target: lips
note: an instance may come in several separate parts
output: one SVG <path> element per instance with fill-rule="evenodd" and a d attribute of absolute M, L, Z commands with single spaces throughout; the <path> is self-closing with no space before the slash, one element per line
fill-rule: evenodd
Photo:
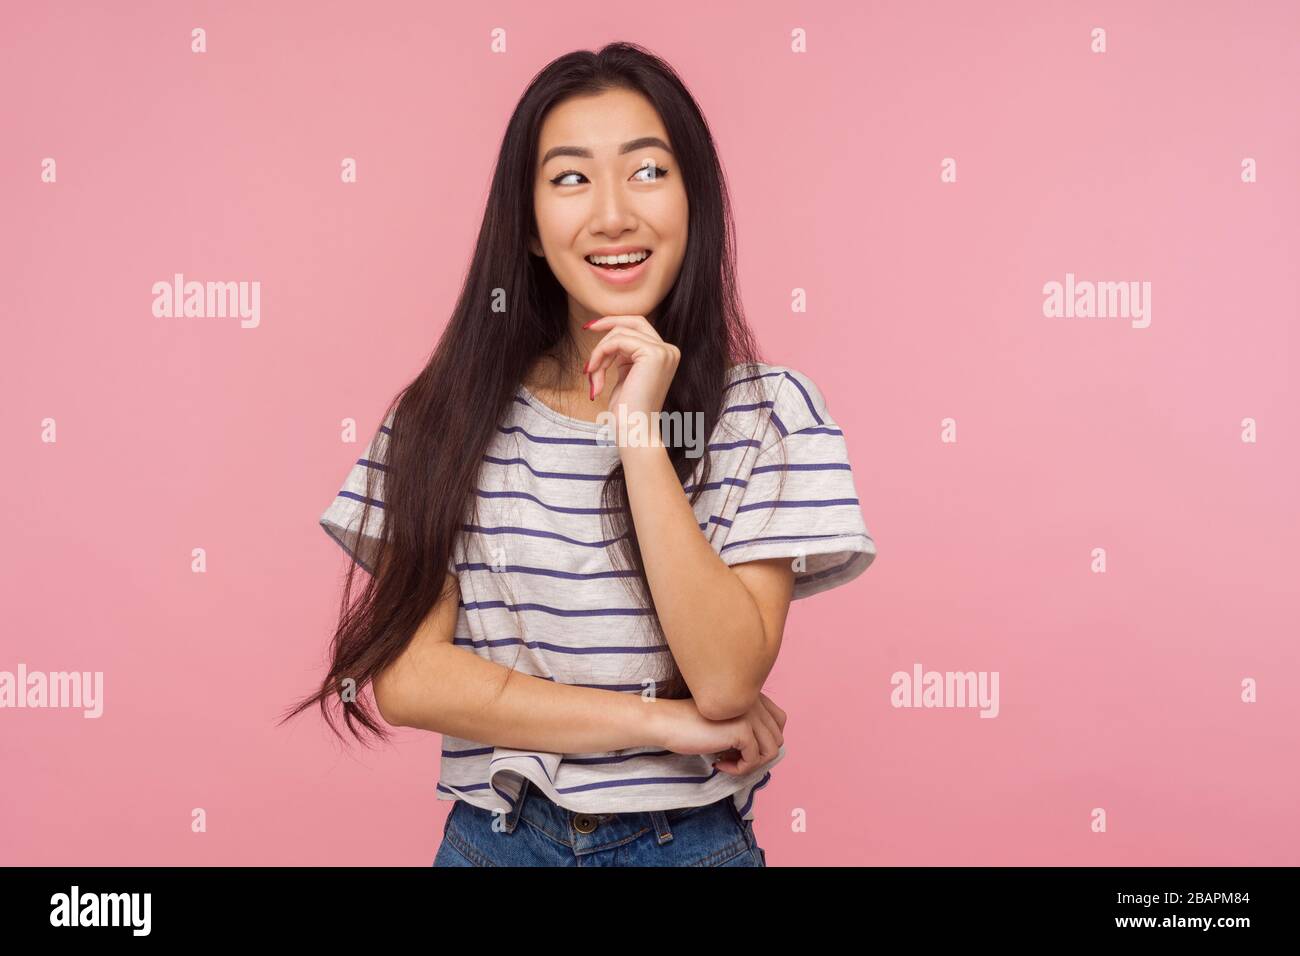
<path fill-rule="evenodd" d="M 591 254 L 597 257 L 611 257 L 641 252 L 645 252 L 647 257 L 636 263 L 614 263 L 597 265 L 584 257 L 589 268 L 603 281 L 614 286 L 624 286 L 635 282 L 646 273 L 648 263 L 653 254 L 651 250 L 635 247 L 627 247 L 618 249 L 604 250 Z"/>
<path fill-rule="evenodd" d="M 590 253 L 585 257 L 588 263 L 602 268 L 618 270 L 630 268 L 649 258 L 652 254 L 652 250 L 634 247 L 622 247 L 616 250 L 604 250 L 594 253 Z"/>

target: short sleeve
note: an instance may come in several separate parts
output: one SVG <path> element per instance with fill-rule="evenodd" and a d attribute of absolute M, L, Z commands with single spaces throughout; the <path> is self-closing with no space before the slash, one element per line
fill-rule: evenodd
<path fill-rule="evenodd" d="M 834 421 L 819 390 L 804 374 L 783 368 L 767 388 L 771 411 L 730 526 L 718 553 L 728 565 L 781 557 L 790 558 L 796 570 L 793 598 L 804 598 L 851 581 L 868 568 L 876 554 L 876 547 L 864 520 L 842 429 Z"/>
<path fill-rule="evenodd" d="M 382 530 L 384 510 L 384 478 L 387 468 L 387 450 L 394 415 L 390 413 L 382 426 L 375 432 L 363 453 L 348 472 L 341 488 L 329 506 L 320 516 L 319 524 L 363 569 L 372 574 L 375 554 Z"/>

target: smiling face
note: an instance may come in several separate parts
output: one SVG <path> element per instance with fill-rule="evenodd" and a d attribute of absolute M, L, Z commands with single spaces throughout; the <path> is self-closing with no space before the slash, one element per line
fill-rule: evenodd
<path fill-rule="evenodd" d="M 539 236 L 529 241 L 532 253 L 544 256 L 554 275 L 568 293 L 570 319 L 581 322 L 611 314 L 640 314 L 650 319 L 676 280 L 687 246 L 688 200 L 668 136 L 654 106 L 640 93 L 616 88 L 596 95 L 572 97 L 556 105 L 547 115 L 540 132 L 534 195 L 534 210 Z"/>

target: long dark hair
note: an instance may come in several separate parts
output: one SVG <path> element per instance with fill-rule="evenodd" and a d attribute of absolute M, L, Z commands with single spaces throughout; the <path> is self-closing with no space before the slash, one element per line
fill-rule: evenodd
<path fill-rule="evenodd" d="M 688 198 L 688 240 L 678 277 L 659 308 L 655 328 L 664 341 L 678 345 L 682 354 L 663 410 L 703 414 L 706 439 L 722 417 L 729 367 L 758 362 L 758 349 L 744 319 L 736 290 L 732 214 L 721 167 L 708 125 L 688 90 L 668 64 L 636 44 L 618 42 L 592 51 L 574 51 L 553 61 L 532 80 L 513 113 L 502 142 L 473 258 L 452 316 L 424 370 L 388 405 L 393 418 L 383 477 L 383 519 L 369 580 L 355 606 L 351 598 L 356 565 L 350 563 L 328 670 L 319 690 L 286 713 L 285 720 L 316 703 L 338 736 L 329 704 L 339 701 L 348 730 L 362 740 L 361 727 L 383 740 L 388 732 L 358 693 L 400 655 L 442 593 L 457 536 L 473 507 L 480 461 L 527 372 L 541 356 L 577 356 L 569 331 L 567 294 L 543 259 L 530 254 L 527 241 L 537 233 L 532 207 L 539 132 L 549 109 L 570 97 L 626 88 L 644 95 L 659 113 L 670 139 Z M 643 605 L 653 608 L 619 464 L 601 489 L 615 566 L 636 571 L 629 582 Z M 694 502 L 708 479 L 708 454 L 692 460 L 681 443 L 667 449 L 680 481 L 695 478 Z M 680 697 L 689 692 L 668 652 L 669 676 L 655 687 L 657 696 Z M 368 492 L 363 523 L 372 520 Z M 662 640 L 656 614 L 652 625 Z"/>

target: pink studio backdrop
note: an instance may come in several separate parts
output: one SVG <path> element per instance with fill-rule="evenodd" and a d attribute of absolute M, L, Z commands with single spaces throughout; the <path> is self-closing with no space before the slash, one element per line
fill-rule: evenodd
<path fill-rule="evenodd" d="M 557 54 L 629 38 L 668 58 L 698 97 L 717 137 L 735 202 L 743 297 L 768 359 L 810 374 L 845 430 L 877 562 L 855 583 L 795 605 L 768 693 L 788 711 L 787 756 L 758 797 L 756 831 L 771 864 L 1300 864 L 1296 555 L 1300 545 L 1300 391 L 1297 387 L 1300 8 L 1290 3 L 700 3 L 666 0 L 650 7 L 554 9 L 533 3 L 176 3 L 8 5 L 0 32 L 0 252 L 6 361 L 3 390 L 5 615 L 0 670 L 104 672 L 104 711 L 0 709 L 0 864 L 430 864 L 450 803 L 435 801 L 439 736 L 403 730 L 391 748 L 339 747 L 313 711 L 281 729 L 273 718 L 320 678 L 346 557 L 316 524 L 360 450 L 338 440 L 345 416 L 368 436 L 388 399 L 419 370 L 442 328 L 468 261 L 505 122 L 529 78 Z M 153 317 L 151 284 L 179 272 L 196 281 L 260 281 L 261 321 Z M 891 674 L 924 669 L 999 673 L 1000 713 L 891 707 Z M 1070 274 L 1087 281 L 1150 282 L 1151 322 L 1045 317 L 1043 285 Z M 191 28 L 207 30 L 207 53 L 190 53 Z M 340 182 L 342 158 L 357 158 L 358 182 Z M 191 548 L 206 549 L 207 573 L 191 572 Z M 507 52 L 490 52 L 494 27 L 506 29 Z M 1106 29 L 1107 52 L 1092 53 L 1092 28 Z M 793 29 L 807 30 L 807 53 L 791 52 Z M 57 183 L 40 181 L 44 158 L 57 161 Z M 1093 548 L 1106 549 L 1107 573 L 1092 572 Z M 807 312 L 791 312 L 794 288 L 807 290 Z M 43 419 L 57 421 L 57 443 L 41 441 Z M 1242 442 L 1242 419 L 1257 422 L 1257 442 Z M 207 832 L 190 831 L 194 808 L 206 811 Z"/>

